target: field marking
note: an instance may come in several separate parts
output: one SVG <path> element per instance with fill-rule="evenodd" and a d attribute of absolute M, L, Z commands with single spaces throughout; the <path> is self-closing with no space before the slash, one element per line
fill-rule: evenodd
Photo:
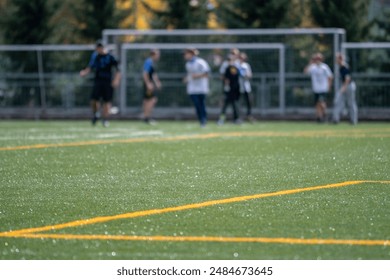
<path fill-rule="evenodd" d="M 41 234 L 22 234 L 14 237 L 21 238 L 44 239 L 82 240 L 99 240 L 122 241 L 150 241 L 173 242 L 209 242 L 232 243 L 269 243 L 290 244 L 299 245 L 297 244 L 308 245 L 350 245 L 373 246 L 390 246 L 390 240 L 378 240 L 340 239 L 326 239 L 310 238 L 306 239 L 302 238 L 285 238 L 281 237 L 279 238 L 257 237 L 226 237 L 204 236 L 140 236 L 118 235 L 97 235 L 93 234 L 89 235 L 77 234 Z"/>
<path fill-rule="evenodd" d="M 83 219 L 65 223 L 40 227 L 24 229 L 0 233 L 0 236 L 12 236 L 29 233 L 34 233 L 53 230 L 57 230 L 66 228 L 75 227 L 100 223 L 123 219 L 142 217 L 147 216 L 167 213 L 200 208 L 224 204 L 233 203 L 256 199 L 268 197 L 285 195 L 298 193 L 308 191 L 330 188 L 342 187 L 364 183 L 366 181 L 349 181 L 345 182 L 318 186 L 286 190 L 268 193 L 264 193 L 246 196 L 242 196 L 224 199 L 207 201 L 198 203 L 182 205 L 180 206 L 155 209 L 144 210 L 109 216 L 101 216 L 88 219 Z"/>
<path fill-rule="evenodd" d="M 134 212 L 117 215 L 81 220 L 55 225 L 0 233 L 0 237 L 26 238 L 43 239 L 104 240 L 133 241 L 155 241 L 178 242 L 241 242 L 264 243 L 294 244 L 313 245 L 354 245 L 377 246 L 390 246 L 390 240 L 361 240 L 351 239 L 347 240 L 337 239 L 312 239 L 290 238 L 244 237 L 221 237 L 199 236 L 137 236 L 115 235 L 97 235 L 93 234 L 89 235 L 75 234 L 45 234 L 39 232 L 93 224 L 121 219 L 132 218 L 185 210 L 200 208 L 222 204 L 232 203 L 274 196 L 278 196 L 331 188 L 336 188 L 365 183 L 373 183 L 390 184 L 390 181 L 350 181 L 339 183 L 303 188 L 286 190 L 269 193 L 237 197 L 225 199 L 208 201 L 200 203 L 183 205 L 182 206 L 148 210 Z"/>
<path fill-rule="evenodd" d="M 223 132 L 202 134 L 184 135 L 161 137 L 156 138 L 148 137 L 136 138 L 118 139 L 96 140 L 74 142 L 60 143 L 39 144 L 15 146 L 0 147 L 0 151 L 12 151 L 23 150 L 42 149 L 51 148 L 76 147 L 98 145 L 135 143 L 156 142 L 166 142 L 186 140 L 196 140 L 229 137 L 305 137 L 309 138 L 328 137 L 367 138 L 365 137 L 374 138 L 389 138 L 390 134 L 382 133 L 375 134 L 371 133 L 366 133 L 358 131 L 351 131 L 346 134 L 345 132 L 340 133 L 335 131 L 309 131 L 287 132 L 258 131 L 260 132 Z"/>
<path fill-rule="evenodd" d="M 112 240 L 138 240 L 161 241 L 190 241 L 229 242 L 249 242 L 305 244 L 337 244 L 360 245 L 378 245 L 389 246 L 389 240 L 344 240 L 322 239 L 305 239 L 283 238 L 239 237 L 172 237 L 168 236 L 164 237 L 138 236 L 115 236 L 95 235 L 49 234 L 42 234 L 41 232 L 101 223 L 122 219 L 134 218 L 167 213 L 218 205 L 225 204 L 234 203 L 262 198 L 286 195 L 318 190 L 344 187 L 352 185 L 356 185 L 366 183 L 373 183 L 390 184 L 390 181 L 373 181 L 362 180 L 358 181 L 349 181 L 338 183 L 294 189 L 284 190 L 270 193 L 266 193 L 215 200 L 192 204 L 188 204 L 174 207 L 137 211 L 118 215 L 98 217 L 73 221 L 65 223 L 34 228 L 30 228 L 0 233 L 0 237 L 27 238 L 51 238 L 74 239 L 88 239 L 88 235 L 92 239 L 102 239 L 108 237 Z"/>

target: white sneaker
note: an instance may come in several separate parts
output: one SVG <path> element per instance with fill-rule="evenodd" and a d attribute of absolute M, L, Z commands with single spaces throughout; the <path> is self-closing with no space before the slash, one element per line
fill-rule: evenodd
<path fill-rule="evenodd" d="M 110 123 L 109 125 L 109 121 L 105 120 L 103 120 L 102 123 L 104 127 L 109 127 Z"/>
<path fill-rule="evenodd" d="M 221 115 L 223 116 L 220 116 L 219 120 L 217 121 L 217 125 L 222 126 L 220 125 L 224 125 L 225 120 L 225 116 Z"/>

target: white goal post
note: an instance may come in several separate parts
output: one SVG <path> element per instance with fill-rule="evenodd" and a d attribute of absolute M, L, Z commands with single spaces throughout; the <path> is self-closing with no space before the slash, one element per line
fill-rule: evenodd
<path fill-rule="evenodd" d="M 127 96 L 126 92 L 127 84 L 127 68 L 128 62 L 126 54 L 128 50 L 149 50 L 153 49 L 166 50 L 184 50 L 185 48 L 192 47 L 202 50 L 211 50 L 215 49 L 226 50 L 234 48 L 237 48 L 241 50 L 274 50 L 278 52 L 278 65 L 279 95 L 279 112 L 282 116 L 285 112 L 285 60 L 285 45 L 278 43 L 238 43 L 234 44 L 218 43 L 200 43 L 196 44 L 176 43 L 144 44 L 146 43 L 136 44 L 126 43 L 121 45 L 121 68 L 122 78 L 119 96 L 120 111 L 122 115 L 126 112 Z"/>
<path fill-rule="evenodd" d="M 246 37 L 251 38 L 251 42 L 264 43 L 268 42 L 279 43 L 286 45 L 286 38 L 289 37 L 304 35 L 313 36 L 330 36 L 332 43 L 333 62 L 334 84 L 334 89 L 336 92 L 339 87 L 339 68 L 337 64 L 335 54 L 341 51 L 341 45 L 346 42 L 346 33 L 345 29 L 339 28 L 269 28 L 265 29 L 189 29 L 175 29 L 171 30 L 163 29 L 144 30 L 128 29 L 106 29 L 102 31 L 102 38 L 104 43 L 120 44 L 120 42 L 125 42 L 118 39 L 119 37 L 128 36 L 133 39 L 140 38 L 147 38 L 152 36 L 159 37 L 166 37 L 177 36 L 190 37 L 211 36 L 214 38 L 219 38 L 220 42 L 224 38 L 229 38 L 233 36 L 242 38 Z M 276 41 L 272 40 L 272 41 L 262 39 L 267 37 L 276 36 Z M 240 42 L 245 42 L 245 39 L 240 39 Z M 235 42 L 227 42 L 233 44 Z"/>

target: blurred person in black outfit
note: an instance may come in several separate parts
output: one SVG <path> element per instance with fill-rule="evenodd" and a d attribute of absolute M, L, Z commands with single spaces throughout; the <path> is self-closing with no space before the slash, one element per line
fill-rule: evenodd
<path fill-rule="evenodd" d="M 96 42 L 96 49 L 92 54 L 88 66 L 84 69 L 80 71 L 80 76 L 83 77 L 87 76 L 94 68 L 95 72 L 95 76 L 93 90 L 91 96 L 91 106 L 93 115 L 92 120 L 92 124 L 95 125 L 100 116 L 100 102 L 103 102 L 102 113 L 102 120 L 103 126 L 107 127 L 109 125 L 108 121 L 113 97 L 114 88 L 119 86 L 121 76 L 118 67 L 118 62 L 111 54 L 107 53 L 101 41 Z M 112 71 L 114 68 L 116 72 L 113 77 Z"/>
<path fill-rule="evenodd" d="M 237 66 L 236 57 L 231 55 L 229 57 L 229 63 L 226 68 L 223 76 L 224 94 L 224 101 L 220 116 L 218 121 L 218 125 L 223 125 L 225 121 L 226 117 L 226 110 L 229 105 L 231 105 L 233 110 L 233 118 L 235 123 L 240 123 L 239 114 L 237 103 L 239 99 L 240 91 L 240 84 L 239 80 L 240 76 L 239 65 Z"/>

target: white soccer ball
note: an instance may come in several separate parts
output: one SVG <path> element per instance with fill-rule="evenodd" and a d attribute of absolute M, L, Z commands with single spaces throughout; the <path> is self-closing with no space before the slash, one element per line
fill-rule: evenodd
<path fill-rule="evenodd" d="M 119 113 L 119 108 L 114 106 L 110 108 L 110 114 L 114 115 Z"/>

